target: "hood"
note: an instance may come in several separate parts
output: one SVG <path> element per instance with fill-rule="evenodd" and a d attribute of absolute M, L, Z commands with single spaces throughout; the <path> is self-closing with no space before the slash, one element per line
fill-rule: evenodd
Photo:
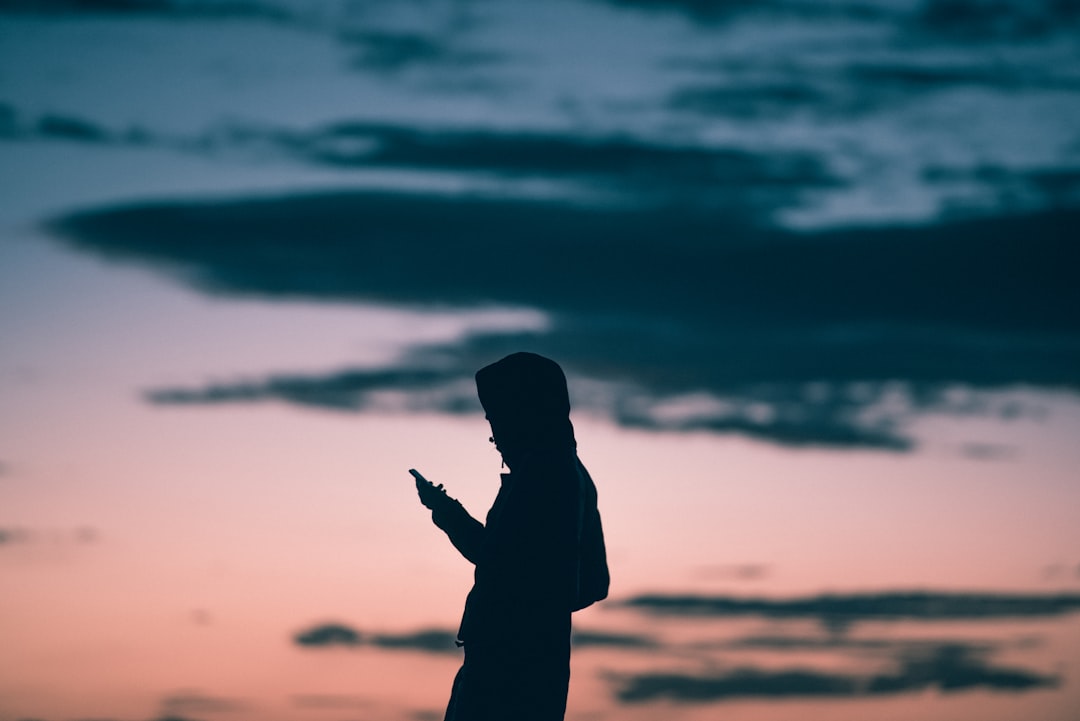
<path fill-rule="evenodd" d="M 517 352 L 479 370 L 476 374 L 478 395 L 492 429 L 493 438 L 504 459 L 512 465 L 511 457 L 520 457 L 521 452 L 575 447 L 573 428 L 569 418 L 570 405 L 565 375 L 557 363 L 535 353 Z"/>

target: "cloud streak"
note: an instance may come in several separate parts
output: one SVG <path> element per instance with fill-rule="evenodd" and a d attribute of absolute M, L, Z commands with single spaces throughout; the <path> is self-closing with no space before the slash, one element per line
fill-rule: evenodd
<path fill-rule="evenodd" d="M 422 629 L 414 632 L 397 634 L 383 633 L 363 633 L 348 625 L 334 622 L 317 625 L 294 635 L 293 640 L 296 645 L 309 649 L 337 647 L 353 648 L 366 645 L 389 650 L 408 650 L 439 654 L 459 654 L 460 650 L 456 643 L 456 632 L 443 629 Z"/>
<path fill-rule="evenodd" d="M 873 674 L 860 674 L 804 669 L 766 670 L 750 667 L 739 667 L 728 672 L 696 675 L 681 673 L 644 673 L 616 678 L 618 700 L 625 704 L 635 704 L 664 699 L 682 703 L 707 703 L 749 698 L 864 698 L 918 693 L 933 689 L 948 693 L 977 689 L 1012 692 L 1058 687 L 1062 680 L 1058 677 L 1021 668 L 996 665 L 985 654 L 963 644 L 943 644 L 910 651 L 897 660 L 893 669 Z"/>
<path fill-rule="evenodd" d="M 755 617 L 774 619 L 805 619 L 818 621 L 827 628 L 841 630 L 862 622 L 1021 620 L 1058 617 L 1080 612 L 1080 594 L 1062 594 L 953 593 L 924 591 L 850 594 L 833 594 L 787 599 L 747 598 L 723 596 L 648 594 L 626 599 L 621 605 L 655 617 L 732 618 Z"/>

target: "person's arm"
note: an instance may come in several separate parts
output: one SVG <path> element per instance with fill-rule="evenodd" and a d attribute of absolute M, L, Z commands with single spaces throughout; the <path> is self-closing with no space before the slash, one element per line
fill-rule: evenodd
<path fill-rule="evenodd" d="M 422 504 L 432 510 L 432 521 L 448 535 L 451 542 L 464 557 L 475 565 L 478 561 L 483 542 L 485 528 L 482 523 L 473 518 L 456 499 L 448 496 L 441 485 L 435 486 L 416 471 L 409 471 L 415 477 L 417 490 Z"/>

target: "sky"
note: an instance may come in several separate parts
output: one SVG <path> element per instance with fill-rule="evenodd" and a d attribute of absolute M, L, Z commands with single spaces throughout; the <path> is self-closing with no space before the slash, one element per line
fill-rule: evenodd
<path fill-rule="evenodd" d="M 612 598 L 577 615 L 569 719 L 1070 718 L 1080 665 L 1080 487 L 1080 291 L 1073 280 L 1080 211 L 1080 6 L 1062 1 L 860 0 L 742 2 L 617 0 L 115 1 L 0 3 L 0 591 L 0 720 L 439 719 L 461 654 L 451 643 L 471 572 L 420 507 L 406 469 L 416 467 L 482 517 L 497 488 L 500 465 L 472 386 L 474 370 L 518 349 L 552 356 L 569 376 L 580 455 L 598 484 L 613 577 Z"/>

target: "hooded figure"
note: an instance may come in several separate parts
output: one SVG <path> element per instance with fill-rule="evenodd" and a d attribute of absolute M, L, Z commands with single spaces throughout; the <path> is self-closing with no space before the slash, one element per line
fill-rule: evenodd
<path fill-rule="evenodd" d="M 453 545 L 475 566 L 474 585 L 469 594 L 458 636 L 466 658 L 457 676 L 446 715 L 446 721 L 558 721 L 564 718 L 569 678 L 571 613 L 607 596 L 609 579 L 595 486 L 577 457 L 565 376 L 557 363 L 533 353 L 515 353 L 476 372 L 477 391 L 492 431 L 492 438 L 510 472 L 502 474 L 501 488 L 483 524 L 472 518 L 458 502 L 417 479 L 422 502 L 433 510 L 433 522 L 447 533 Z"/>

